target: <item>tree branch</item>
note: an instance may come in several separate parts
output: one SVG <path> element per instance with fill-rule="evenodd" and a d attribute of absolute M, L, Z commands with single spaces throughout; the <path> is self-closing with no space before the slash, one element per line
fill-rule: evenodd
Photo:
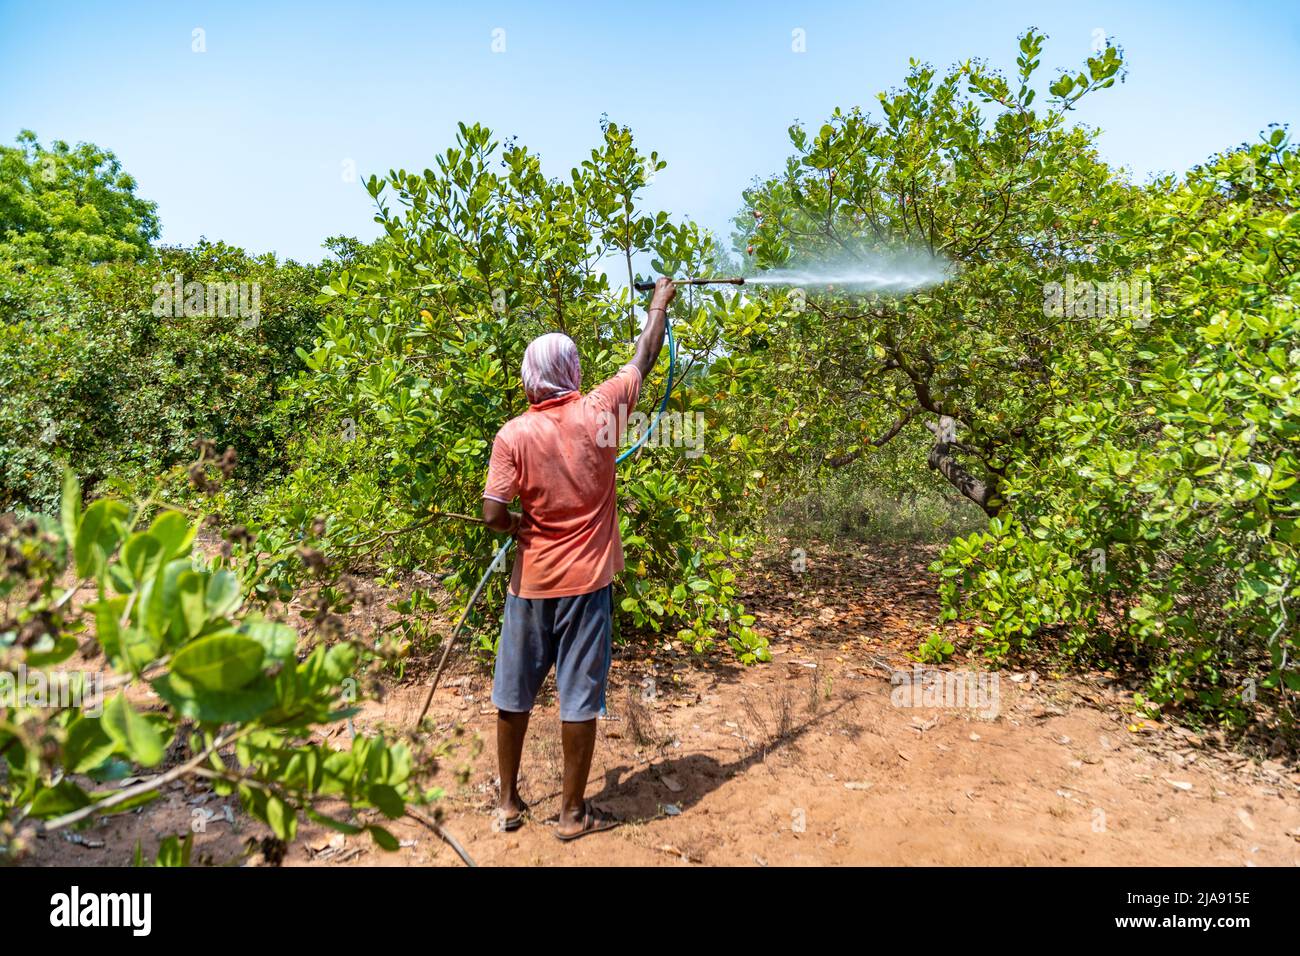
<path fill-rule="evenodd" d="M 919 407 L 912 407 L 899 416 L 884 433 L 866 444 L 871 447 L 881 447 L 894 438 L 920 411 Z M 832 468 L 839 468 L 849 464 L 860 458 L 865 451 L 865 447 L 844 454 L 827 459 L 826 465 Z"/>

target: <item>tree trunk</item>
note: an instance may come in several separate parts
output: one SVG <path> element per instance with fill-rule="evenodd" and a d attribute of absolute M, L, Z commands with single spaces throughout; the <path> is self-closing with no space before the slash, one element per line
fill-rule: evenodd
<path fill-rule="evenodd" d="M 955 456 L 953 446 L 956 440 L 956 422 L 951 416 L 940 416 L 938 424 L 926 421 L 926 427 L 935 435 L 935 442 L 928 454 L 928 465 L 942 475 L 967 498 L 977 504 L 992 518 L 998 514 L 1001 503 L 997 498 L 992 484 L 980 480 L 971 475 Z"/>

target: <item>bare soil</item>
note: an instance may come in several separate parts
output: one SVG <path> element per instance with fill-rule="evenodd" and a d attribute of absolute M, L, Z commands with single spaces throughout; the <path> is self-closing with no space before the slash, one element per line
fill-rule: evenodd
<path fill-rule="evenodd" d="M 524 760 L 522 792 L 534 812 L 521 831 L 502 833 L 495 824 L 495 720 L 488 667 L 461 653 L 437 693 L 431 713 L 444 732 L 463 731 L 440 770 L 442 824 L 476 863 L 488 865 L 997 865 L 1300 865 L 1300 776 L 1292 759 L 1245 753 L 1222 735 L 1133 718 L 1131 690 L 1114 674 L 1055 675 L 1042 665 L 984 673 L 985 689 L 996 673 L 996 698 L 971 706 L 913 706 L 911 653 L 937 617 L 930 548 L 809 550 L 806 573 L 795 573 L 781 554 L 755 563 L 745 576 L 746 601 L 773 645 L 773 663 L 742 668 L 724 650 L 701 658 L 663 638 L 636 640 L 617 649 L 588 792 L 597 804 L 629 822 L 617 830 L 562 844 L 552 833 L 562 775 L 558 713 L 550 681 L 534 713 Z M 233 798 L 217 798 L 202 782 L 176 783 L 162 799 L 133 813 L 101 819 L 77 834 L 44 837 L 32 855 L 36 864 L 117 865 L 128 864 L 137 841 L 151 855 L 162 837 L 204 819 L 195 858 L 214 863 L 277 863 L 266 828 L 246 816 Z M 464 865 L 449 845 L 421 824 L 407 819 L 387 824 L 403 847 L 386 853 L 371 842 L 306 825 L 281 861 L 286 865 Z M 410 725 L 424 700 L 427 661 L 356 718 L 357 733 Z M 373 627 L 398 592 L 386 592 L 355 610 L 357 628 Z M 950 662 L 941 669 L 954 674 L 971 670 L 966 662 Z M 330 734 L 343 747 L 348 734 L 341 725 Z"/>

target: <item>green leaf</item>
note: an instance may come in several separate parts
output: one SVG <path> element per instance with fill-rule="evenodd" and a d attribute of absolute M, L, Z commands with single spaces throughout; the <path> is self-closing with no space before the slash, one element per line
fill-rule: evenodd
<path fill-rule="evenodd" d="M 297 818 L 293 808 L 277 795 L 268 794 L 266 799 L 265 810 L 266 821 L 276 836 L 280 839 L 289 842 L 293 840 L 296 834 Z"/>
<path fill-rule="evenodd" d="M 159 515 L 149 527 L 148 535 L 158 541 L 163 549 L 163 562 L 176 558 L 187 556 L 197 529 L 182 513 L 168 510 Z"/>
<path fill-rule="evenodd" d="M 259 675 L 265 652 L 261 644 L 247 636 L 226 632 L 204 637 L 185 645 L 173 656 L 171 669 L 200 688 L 215 691 L 227 692 L 240 689 Z"/>
<path fill-rule="evenodd" d="M 92 801 L 87 793 L 69 780 L 65 779 L 55 785 L 40 791 L 33 801 L 28 815 L 36 818 L 43 819 L 62 815 L 88 806 Z"/>
<path fill-rule="evenodd" d="M 79 525 L 75 540 L 74 553 L 77 575 L 84 578 L 97 575 L 120 540 L 123 522 L 129 513 L 127 506 L 118 500 L 105 498 L 94 502 L 87 510 Z"/>
<path fill-rule="evenodd" d="M 154 578 L 165 559 L 165 548 L 157 539 L 146 533 L 138 533 L 132 535 L 123 546 L 121 556 L 121 565 L 125 566 L 130 575 L 130 581 L 137 587 L 143 583 Z"/>
<path fill-rule="evenodd" d="M 123 814 L 149 804 L 161 797 L 161 793 L 157 790 L 149 790 L 131 797 L 102 811 L 102 815 L 112 815 Z"/>
<path fill-rule="evenodd" d="M 395 852 L 400 849 L 400 843 L 390 832 L 383 828 L 376 825 L 371 825 L 366 828 L 378 845 L 383 849 L 390 852 Z"/>
<path fill-rule="evenodd" d="M 87 775 L 97 782 L 102 783 L 109 783 L 122 780 L 134 773 L 136 768 L 132 763 L 119 755 L 114 754 L 101 763 L 86 771 Z"/>
<path fill-rule="evenodd" d="M 355 835 L 364 831 L 364 827 L 352 824 L 307 807 L 306 812 L 307 817 L 315 822 L 346 835 Z"/>
<path fill-rule="evenodd" d="M 86 606 L 95 614 L 96 637 L 110 663 L 117 661 L 123 652 L 120 633 L 119 620 L 124 613 L 127 597 L 115 597 L 102 600 Z"/>
<path fill-rule="evenodd" d="M 186 867 L 190 865 L 194 836 L 193 832 L 188 832 L 183 842 L 173 835 L 165 838 L 160 845 L 158 853 L 154 863 L 155 867 Z"/>
<path fill-rule="evenodd" d="M 122 657 L 127 664 L 137 674 L 160 657 L 163 649 L 162 641 L 158 636 L 144 628 L 133 625 L 120 632 L 120 648 Z"/>
<path fill-rule="evenodd" d="M 236 691 L 222 692 L 208 690 L 193 683 L 176 673 L 168 673 L 153 680 L 152 685 L 157 693 L 182 716 L 208 725 L 235 722 L 243 723 L 256 719 L 276 706 L 275 684 L 265 678 Z"/>
<path fill-rule="evenodd" d="M 201 574 L 192 570 L 181 571 L 175 580 L 175 590 L 177 603 L 172 614 L 173 625 L 178 637 L 188 639 L 201 633 L 208 619 L 205 602 L 207 587 L 207 582 Z"/>
<path fill-rule="evenodd" d="M 71 773 L 87 773 L 103 764 L 114 752 L 116 745 L 113 739 L 108 736 L 99 717 L 80 716 L 69 728 L 64 746 L 63 759 L 64 765 Z"/>
<path fill-rule="evenodd" d="M 296 630 L 288 625 L 264 619 L 246 619 L 243 625 L 243 632 L 262 646 L 268 659 L 287 662 L 295 656 L 298 636 Z"/>
<path fill-rule="evenodd" d="M 28 668 L 46 668 L 63 662 L 73 655 L 78 649 L 78 642 L 75 636 L 68 634 L 60 634 L 54 641 L 52 646 L 43 650 L 29 650 L 24 660 Z"/>
<path fill-rule="evenodd" d="M 142 715 L 133 710 L 123 691 L 106 702 L 102 719 L 102 727 L 106 733 L 126 755 L 142 766 L 151 767 L 160 763 L 164 755 L 164 742 L 154 725 Z"/>
<path fill-rule="evenodd" d="M 185 637 L 178 633 L 183 627 L 179 605 L 178 582 L 182 575 L 193 570 L 192 561 L 182 558 L 167 562 L 160 579 L 146 586 L 147 594 L 141 596 L 145 606 L 144 623 L 150 632 L 161 637 L 168 631 L 171 622 L 176 633 L 173 643 L 177 643 Z"/>
<path fill-rule="evenodd" d="M 237 610 L 242 603 L 243 598 L 238 579 L 232 572 L 222 569 L 212 574 L 208 581 L 205 601 L 209 618 L 225 617 Z"/>
<path fill-rule="evenodd" d="M 400 818 L 405 812 L 405 802 L 395 788 L 386 784 L 378 784 L 369 789 L 369 800 L 386 816 L 392 819 Z"/>

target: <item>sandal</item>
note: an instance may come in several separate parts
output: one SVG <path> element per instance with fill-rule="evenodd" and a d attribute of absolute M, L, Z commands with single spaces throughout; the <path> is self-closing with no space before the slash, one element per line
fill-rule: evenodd
<path fill-rule="evenodd" d="M 530 807 L 525 803 L 523 808 L 517 813 L 507 817 L 499 815 L 501 832 L 512 832 L 521 828 L 530 814 Z"/>
<path fill-rule="evenodd" d="M 574 833 L 564 834 L 556 830 L 555 837 L 562 842 L 568 842 L 588 835 L 613 829 L 621 825 L 624 822 L 593 806 L 590 801 L 584 801 L 584 810 L 581 829 Z"/>

